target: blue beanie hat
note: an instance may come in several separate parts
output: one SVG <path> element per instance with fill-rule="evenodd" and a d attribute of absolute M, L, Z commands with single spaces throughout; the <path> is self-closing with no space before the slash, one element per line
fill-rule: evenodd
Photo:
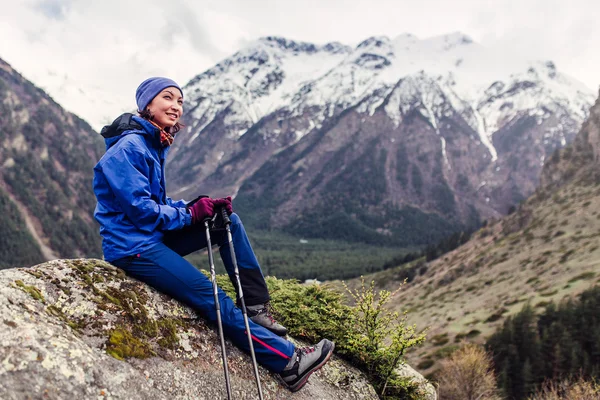
<path fill-rule="evenodd" d="M 141 83 L 138 87 L 136 91 L 136 100 L 138 111 L 143 111 L 152 100 L 157 95 L 163 90 L 168 87 L 176 87 L 180 91 L 183 97 L 183 92 L 177 83 L 172 80 L 168 78 L 160 77 L 153 77 L 147 79 Z"/>

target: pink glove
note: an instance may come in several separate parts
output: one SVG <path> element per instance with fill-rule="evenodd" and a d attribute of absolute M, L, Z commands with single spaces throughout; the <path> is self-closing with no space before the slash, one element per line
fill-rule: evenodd
<path fill-rule="evenodd" d="M 201 223 L 207 218 L 211 218 L 214 214 L 214 205 L 215 200 L 207 197 L 204 197 L 195 202 L 189 209 L 192 217 L 192 224 Z"/>
<path fill-rule="evenodd" d="M 231 196 L 225 197 L 227 198 L 214 199 L 214 208 L 216 209 L 223 208 L 224 206 L 229 216 L 233 213 Z"/>

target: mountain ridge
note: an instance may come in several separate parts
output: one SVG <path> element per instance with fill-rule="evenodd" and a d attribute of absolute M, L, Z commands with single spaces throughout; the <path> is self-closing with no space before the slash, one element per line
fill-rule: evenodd
<path fill-rule="evenodd" d="M 354 48 L 337 44 L 321 46 L 274 37 L 260 39 L 192 80 L 184 88 L 187 112 L 183 122 L 190 128 L 180 133 L 169 158 L 169 191 L 173 196 L 194 197 L 199 189 L 217 196 L 234 195 L 240 212 L 249 212 L 261 206 L 256 200 L 268 186 L 288 199 L 285 203 L 269 201 L 278 220 L 268 220 L 262 227 L 300 233 L 285 216 L 290 212 L 302 218 L 301 225 L 311 224 L 310 208 L 316 203 L 326 204 L 325 184 L 300 189 L 293 184 L 320 176 L 322 182 L 338 185 L 340 170 L 333 170 L 326 160 L 343 159 L 336 167 L 345 169 L 346 180 L 361 181 L 360 155 L 331 154 L 349 146 L 351 141 L 365 145 L 373 137 L 377 151 L 386 153 L 381 159 L 385 176 L 381 190 L 386 199 L 363 201 L 364 208 L 373 210 L 381 220 L 391 216 L 382 209 L 389 206 L 395 212 L 414 206 L 428 218 L 438 218 L 459 229 L 490 217 L 498 217 L 534 191 L 545 159 L 555 150 L 571 142 L 594 97 L 580 83 L 560 73 L 552 62 L 502 61 L 502 57 L 459 33 L 421 40 L 409 35 L 368 38 Z M 344 199 L 339 208 L 354 229 L 369 223 L 366 217 L 357 217 L 346 198 L 350 194 L 339 192 Z M 395 238 L 394 228 L 378 222 L 370 231 L 380 239 L 378 232 L 389 232 Z M 310 152 L 320 147 L 321 161 L 310 156 Z M 353 148 L 370 161 L 364 150 Z M 286 162 L 281 156 L 295 155 Z"/>
<path fill-rule="evenodd" d="M 86 122 L 73 114 L 66 112 L 49 96 L 24 78 L 8 64 L 0 59 L 0 111 L 3 116 L 0 125 L 0 206 L 3 217 L 0 232 L 1 247 L 0 268 L 25 265 L 53 258 L 81 255 L 100 256 L 100 240 L 92 215 L 95 201 L 90 185 L 94 160 L 98 160 L 103 150 L 102 141 Z"/>

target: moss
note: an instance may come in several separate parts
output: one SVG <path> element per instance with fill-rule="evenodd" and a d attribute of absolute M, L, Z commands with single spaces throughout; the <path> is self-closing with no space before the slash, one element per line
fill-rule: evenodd
<path fill-rule="evenodd" d="M 179 339 L 177 335 L 177 326 L 181 324 L 177 320 L 173 319 L 163 319 L 158 322 L 158 326 L 163 337 L 158 340 L 158 344 L 163 347 L 171 349 L 176 349 L 179 345 Z"/>
<path fill-rule="evenodd" d="M 68 321 L 67 320 L 67 325 L 77 332 L 80 332 L 81 329 L 85 327 L 85 324 L 80 322 Z"/>
<path fill-rule="evenodd" d="M 122 306 L 122 305 L 121 301 L 117 298 L 108 293 L 107 292 L 98 290 L 98 294 L 99 294 L 104 298 L 110 302 L 120 307 Z M 112 289 L 114 288 L 110 288 L 108 289 Z"/>
<path fill-rule="evenodd" d="M 83 260 L 76 259 L 78 260 L 70 260 L 71 267 L 76 270 L 83 274 L 86 274 L 94 271 L 95 267 L 95 265 L 89 265 L 92 263 L 81 261 Z"/>
<path fill-rule="evenodd" d="M 119 360 L 123 360 L 127 358 L 139 358 L 144 359 L 155 355 L 149 344 L 133 336 L 131 332 L 124 327 L 120 326 L 112 330 L 109 335 L 106 352 L 111 356 Z"/>
<path fill-rule="evenodd" d="M 151 337 L 153 338 L 157 336 L 159 332 L 159 326 L 156 320 L 149 319 L 142 324 L 136 325 L 136 330 L 142 332 L 144 336 Z"/>
<path fill-rule="evenodd" d="M 70 296 L 72 292 L 71 291 L 69 288 L 62 286 L 64 287 L 60 287 L 60 288 L 66 295 Z"/>
<path fill-rule="evenodd" d="M 39 271 L 34 270 L 30 269 L 25 269 L 25 272 L 39 279 L 41 279 L 43 277 L 43 273 L 42 273 Z"/>
<path fill-rule="evenodd" d="M 185 325 L 182 321 L 170 318 L 157 320 L 147 319 L 144 323 L 138 324 L 133 324 L 131 330 L 125 325 L 121 325 L 110 332 L 107 344 L 107 353 L 115 358 L 122 360 L 126 358 L 145 358 L 156 355 L 152 348 L 150 339 L 161 336 L 156 342 L 160 347 L 170 349 L 175 349 L 179 347 L 179 338 L 177 334 L 177 328 Z"/>
<path fill-rule="evenodd" d="M 125 272 L 123 270 L 119 269 L 116 272 L 116 277 L 121 280 L 123 280 L 127 278 L 127 276 Z"/>
<path fill-rule="evenodd" d="M 85 283 L 86 283 L 91 286 L 93 285 L 93 281 L 89 275 L 90 274 L 84 273 L 82 276 Z"/>
<path fill-rule="evenodd" d="M 80 333 L 81 329 L 85 328 L 88 325 L 84 319 L 77 321 L 71 319 L 67 317 L 61 309 L 53 305 L 51 305 L 46 308 L 46 312 L 51 315 L 53 315 L 59 318 L 63 321 L 70 327 L 77 332 Z"/>
<path fill-rule="evenodd" d="M 97 260 L 85 260 L 77 259 L 75 260 L 65 260 L 74 272 L 88 284 L 95 283 L 102 283 L 106 281 L 123 280 L 128 278 L 123 270 L 113 267 L 103 261 Z M 105 271 L 111 271 L 107 274 Z"/>
<path fill-rule="evenodd" d="M 116 327 L 108 332 L 108 337 L 106 343 L 106 352 L 115 358 L 121 360 L 132 357 L 137 358 L 146 358 L 154 355 L 158 347 L 169 349 L 175 349 L 179 346 L 178 327 L 188 327 L 186 323 L 182 320 L 175 318 L 154 319 L 150 317 L 146 305 L 149 299 L 147 292 L 141 289 L 139 283 L 127 280 L 126 274 L 121 269 L 109 268 L 103 261 L 87 260 L 67 260 L 68 264 L 76 278 L 84 282 L 85 290 L 91 291 L 95 295 L 93 300 L 96 304 L 96 315 L 108 310 L 119 317 Z M 69 326 L 77 331 L 89 325 L 95 330 L 102 331 L 103 327 L 95 320 L 83 319 L 79 321 L 69 319 L 60 308 L 51 305 L 46 311 L 60 318 Z M 118 287 L 106 287 L 101 284 L 117 279 L 125 279 Z M 57 286 L 64 291 L 69 289 Z"/>
<path fill-rule="evenodd" d="M 36 300 L 40 301 L 45 304 L 45 300 L 40 290 L 33 286 L 29 286 L 24 284 L 22 280 L 17 280 L 16 279 L 15 284 L 25 292 L 29 294 L 30 296 Z"/>

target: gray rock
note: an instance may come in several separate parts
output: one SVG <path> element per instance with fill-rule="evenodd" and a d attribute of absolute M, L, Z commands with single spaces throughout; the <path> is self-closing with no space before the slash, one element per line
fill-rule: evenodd
<path fill-rule="evenodd" d="M 410 365 L 406 364 L 401 364 L 396 370 L 399 377 L 404 377 L 411 378 L 413 382 L 415 382 L 419 384 L 422 397 L 423 400 L 437 400 L 437 391 L 435 387 L 417 371 L 413 369 Z"/>
<path fill-rule="evenodd" d="M 147 399 L 217 399 L 226 397 L 219 342 L 215 330 L 205 324 L 192 310 L 140 283 L 126 277 L 123 272 L 100 260 L 81 259 L 77 260 L 56 260 L 28 268 L 0 270 L 0 395 L 1 399 Z M 361 372 L 334 356 L 325 367 L 311 376 L 308 384 L 297 393 L 291 393 L 266 369 L 260 368 L 261 380 L 265 399 L 378 399 L 375 391 Z M 257 395 L 250 357 L 228 342 L 229 369 L 235 399 L 256 399 Z"/>

